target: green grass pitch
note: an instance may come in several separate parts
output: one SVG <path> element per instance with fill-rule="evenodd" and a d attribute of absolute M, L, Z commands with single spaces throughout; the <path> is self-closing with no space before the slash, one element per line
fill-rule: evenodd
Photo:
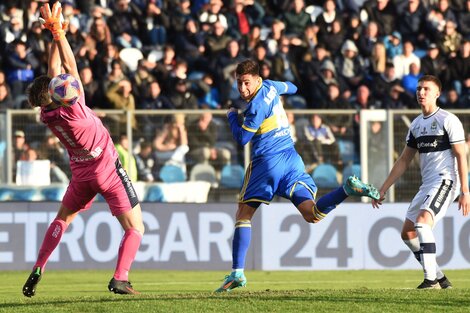
<path fill-rule="evenodd" d="M 412 271 L 339 271 L 246 271 L 248 283 L 246 288 L 236 289 L 229 293 L 217 294 L 212 293 L 221 283 L 227 272 L 213 271 L 179 271 L 133 270 L 130 277 L 136 290 L 143 294 L 135 296 L 125 296 L 112 294 L 107 291 L 107 285 L 113 270 L 63 271 L 54 270 L 46 271 L 34 297 L 29 299 L 22 295 L 21 289 L 29 273 L 24 271 L 0 271 L 0 312 L 166 312 L 357 312 L 470 312 L 470 270 L 447 270 L 446 274 L 455 286 L 452 290 L 416 290 L 415 288 L 422 280 L 422 273 L 419 269 Z"/>

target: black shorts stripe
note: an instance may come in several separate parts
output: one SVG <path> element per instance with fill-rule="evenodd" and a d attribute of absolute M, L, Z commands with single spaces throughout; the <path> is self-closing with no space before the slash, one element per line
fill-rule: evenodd
<path fill-rule="evenodd" d="M 139 200 L 136 193 L 131 181 L 128 176 L 125 170 L 123 168 L 118 158 L 115 163 L 116 171 L 117 174 L 121 180 L 127 195 L 132 208 L 134 208 L 138 203 L 139 205 Z"/>
<path fill-rule="evenodd" d="M 425 253 L 431 254 L 436 253 L 436 244 L 434 243 L 421 243 L 420 246 L 420 252 L 423 254 L 427 254 Z"/>
<path fill-rule="evenodd" d="M 448 179 L 444 179 L 435 196 L 432 200 L 429 207 L 434 213 L 436 215 L 439 213 L 442 207 L 446 201 L 448 197 L 453 185 L 453 181 Z"/>

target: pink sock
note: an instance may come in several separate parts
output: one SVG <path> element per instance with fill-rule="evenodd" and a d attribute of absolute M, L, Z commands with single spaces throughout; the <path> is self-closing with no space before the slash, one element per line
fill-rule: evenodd
<path fill-rule="evenodd" d="M 55 219 L 50 225 L 46 232 L 40 249 L 38 254 L 38 258 L 33 268 L 41 267 L 42 272 L 43 272 L 46 264 L 50 256 L 59 243 L 63 234 L 66 230 L 68 226 L 65 221 L 59 219 Z"/>
<path fill-rule="evenodd" d="M 135 258 L 137 252 L 139 248 L 142 236 L 136 229 L 129 229 L 125 231 L 125 232 L 120 245 L 116 269 L 113 277 L 117 280 L 126 281 L 128 280 L 128 273 L 130 269 L 131 265 Z"/>

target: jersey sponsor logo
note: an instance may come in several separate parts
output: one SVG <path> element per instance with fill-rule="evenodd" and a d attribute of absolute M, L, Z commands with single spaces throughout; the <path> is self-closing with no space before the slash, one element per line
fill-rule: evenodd
<path fill-rule="evenodd" d="M 434 152 L 443 151 L 447 150 L 451 148 L 448 136 L 445 134 L 446 135 L 430 136 L 423 136 L 416 138 L 416 148 L 418 149 L 419 153 L 427 153 Z"/>
<path fill-rule="evenodd" d="M 74 155 L 70 156 L 71 161 L 76 162 L 83 162 L 95 159 L 99 157 L 102 154 L 103 150 L 101 147 L 97 147 L 92 151 L 87 150 L 89 149 L 79 149 L 73 150 Z"/>
<path fill-rule="evenodd" d="M 280 131 L 279 131 L 274 134 L 273 138 L 281 137 L 290 135 L 290 129 L 284 129 Z"/>

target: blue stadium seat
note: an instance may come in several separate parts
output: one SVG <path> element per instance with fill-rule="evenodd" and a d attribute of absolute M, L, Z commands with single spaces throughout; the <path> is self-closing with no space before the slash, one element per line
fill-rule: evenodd
<path fill-rule="evenodd" d="M 66 186 L 49 186 L 47 187 L 42 187 L 40 191 L 45 201 L 58 201 L 58 202 L 62 201 L 62 199 L 64 195 L 67 188 Z"/>
<path fill-rule="evenodd" d="M 240 165 L 236 164 L 237 165 L 226 165 L 222 168 L 220 181 L 220 185 L 223 187 L 230 188 L 234 188 L 238 189 L 242 187 L 245 172 L 244 168 Z"/>
<path fill-rule="evenodd" d="M 190 180 L 193 181 L 205 181 L 211 183 L 212 185 L 217 184 L 216 170 L 215 169 L 212 165 L 208 164 L 198 163 L 191 169 L 190 176 Z"/>
<path fill-rule="evenodd" d="M 185 174 L 182 168 L 178 166 L 166 164 L 160 169 L 159 176 L 162 181 L 166 183 L 179 182 L 183 182 L 187 179 L 186 178 Z"/>
<path fill-rule="evenodd" d="M 149 185 L 145 193 L 144 200 L 146 202 L 165 202 L 165 199 L 163 191 L 161 187 L 157 185 Z"/>
<path fill-rule="evenodd" d="M 34 201 L 37 195 L 37 190 L 34 188 L 28 188 L 24 189 L 23 188 L 19 189 L 13 189 L 12 192 L 12 196 L 11 200 L 14 201 Z"/>
<path fill-rule="evenodd" d="M 312 177 L 316 185 L 320 188 L 335 188 L 339 187 L 339 185 L 337 177 L 337 170 L 333 165 L 326 163 L 324 163 L 319 165 L 314 169 L 312 173 Z"/>
<path fill-rule="evenodd" d="M 10 188 L 6 187 L 0 187 L 0 201 L 6 201 L 11 200 L 13 192 L 14 191 Z"/>
<path fill-rule="evenodd" d="M 339 139 L 338 141 L 338 145 L 340 157 L 344 164 L 352 163 L 358 161 L 356 156 L 354 144 L 351 140 L 347 140 Z"/>
<path fill-rule="evenodd" d="M 361 168 L 360 164 L 349 164 L 351 165 L 347 165 L 343 170 L 343 183 L 345 183 L 349 176 L 355 175 L 356 176 L 359 178 L 361 178 Z"/>

